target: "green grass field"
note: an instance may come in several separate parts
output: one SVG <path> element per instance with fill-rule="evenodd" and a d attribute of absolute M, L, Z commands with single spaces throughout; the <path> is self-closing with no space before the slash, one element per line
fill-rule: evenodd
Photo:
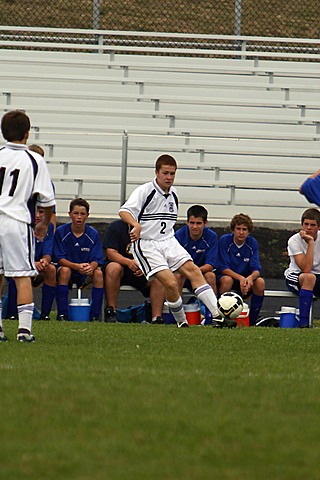
<path fill-rule="evenodd" d="M 173 480 L 181 479 L 284 480 L 319 479 L 319 459 L 320 375 L 319 354 L 320 328 L 309 330 L 259 328 L 228 330 L 214 330 L 210 327 L 196 327 L 180 330 L 173 326 L 163 326 L 68 322 L 35 322 L 33 331 L 38 341 L 33 344 L 20 344 L 15 340 L 17 321 L 5 321 L 3 326 L 10 342 L 0 344 L 1 420 L 1 459 L 0 478 L 8 480 L 27 479 L 110 479 L 134 479 Z"/>

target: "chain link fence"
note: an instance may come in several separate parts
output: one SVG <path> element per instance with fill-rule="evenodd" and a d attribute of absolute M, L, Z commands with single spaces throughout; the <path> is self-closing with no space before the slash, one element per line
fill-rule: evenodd
<path fill-rule="evenodd" d="M 0 0 L 0 25 L 87 29 L 98 29 L 128 31 L 171 32 L 206 34 L 265 36 L 299 38 L 320 38 L 320 0 L 294 0 L 290 2 L 283 0 L 181 0 L 177 3 L 170 0 L 104 0 L 27 0 L 21 2 L 15 0 Z"/>

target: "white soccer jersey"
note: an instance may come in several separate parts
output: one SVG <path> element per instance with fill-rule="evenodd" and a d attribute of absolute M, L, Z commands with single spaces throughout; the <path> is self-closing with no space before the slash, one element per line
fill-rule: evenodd
<path fill-rule="evenodd" d="M 292 272 L 300 272 L 301 270 L 295 262 L 294 255 L 301 254 L 306 254 L 307 250 L 307 245 L 306 241 L 302 239 L 299 233 L 296 233 L 289 239 L 288 244 L 288 254 L 290 257 L 290 262 L 289 266 L 284 273 L 285 277 Z M 314 259 L 311 271 L 311 273 L 320 275 L 320 233 L 318 230 L 317 238 L 314 243 Z"/>
<path fill-rule="evenodd" d="M 0 212 L 22 222 L 29 224 L 33 224 L 34 220 L 35 204 L 46 207 L 55 205 L 54 193 L 47 166 L 42 156 L 34 152 L 29 152 L 27 145 L 8 142 L 4 147 L 0 148 Z"/>
<path fill-rule="evenodd" d="M 178 206 L 178 200 L 175 188 L 171 187 L 168 195 L 161 189 L 155 179 L 136 188 L 125 203 L 120 209 L 120 211 L 128 211 L 142 226 L 140 237 L 142 239 L 161 241 L 174 236 L 174 226 L 177 220 Z"/>

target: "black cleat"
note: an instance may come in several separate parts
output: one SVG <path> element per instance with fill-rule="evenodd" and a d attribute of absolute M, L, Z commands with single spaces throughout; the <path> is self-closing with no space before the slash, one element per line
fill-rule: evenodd
<path fill-rule="evenodd" d="M 222 317 L 216 317 L 212 319 L 212 327 L 215 328 L 235 328 L 237 327 L 237 323 L 235 320 L 231 319 L 226 319 L 228 318 L 222 319 Z"/>
<path fill-rule="evenodd" d="M 70 319 L 65 315 L 58 315 L 57 318 L 58 321 L 67 321 Z"/>
<path fill-rule="evenodd" d="M 104 312 L 104 322 L 109 323 L 116 323 L 117 321 L 117 317 L 113 307 L 111 306 L 106 306 Z"/>
<path fill-rule="evenodd" d="M 151 323 L 154 325 L 157 324 L 164 324 L 164 319 L 163 321 L 162 317 L 158 316 L 154 319 L 153 319 Z"/>
<path fill-rule="evenodd" d="M 4 342 L 8 341 L 7 337 L 5 336 L 3 332 L 0 332 L 0 342 Z"/>
<path fill-rule="evenodd" d="M 35 337 L 31 334 L 22 333 L 17 335 L 17 341 L 24 343 L 30 343 L 35 342 Z"/>
<path fill-rule="evenodd" d="M 180 328 L 188 328 L 189 326 L 188 322 L 187 321 L 183 321 L 185 322 L 177 323 L 177 327 Z"/>
<path fill-rule="evenodd" d="M 50 316 L 48 315 L 41 315 L 40 317 L 40 321 L 41 320 L 49 321 L 50 320 Z"/>

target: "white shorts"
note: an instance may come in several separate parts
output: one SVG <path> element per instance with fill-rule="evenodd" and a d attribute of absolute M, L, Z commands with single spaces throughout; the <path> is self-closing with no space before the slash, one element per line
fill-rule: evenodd
<path fill-rule="evenodd" d="M 132 246 L 134 257 L 148 281 L 149 281 L 154 274 L 162 270 L 169 269 L 173 272 L 177 270 L 186 262 L 193 259 L 188 252 L 182 247 L 175 237 L 169 237 L 171 238 L 161 241 L 157 241 L 140 239 L 132 244 Z"/>
<path fill-rule="evenodd" d="M 32 277 L 37 275 L 38 273 L 35 266 L 34 257 L 34 234 L 31 226 L 25 223 L 12 218 L 4 214 L 0 214 L 0 274 L 3 274 L 8 277 Z"/>

